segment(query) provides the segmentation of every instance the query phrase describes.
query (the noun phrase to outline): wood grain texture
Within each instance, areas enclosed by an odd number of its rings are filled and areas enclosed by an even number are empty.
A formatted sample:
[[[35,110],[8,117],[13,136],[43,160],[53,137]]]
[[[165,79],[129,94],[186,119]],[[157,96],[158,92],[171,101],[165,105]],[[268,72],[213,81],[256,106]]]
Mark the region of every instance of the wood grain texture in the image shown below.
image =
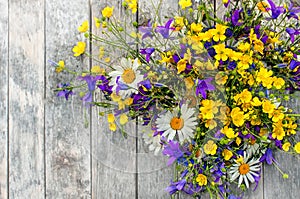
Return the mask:
[[[127,138],[123,137],[120,131],[114,132],[110,131],[108,125],[106,117],[99,117],[98,115],[99,111],[103,111],[103,109],[98,109],[94,108],[92,114],[92,149],[91,153],[92,163],[92,198],[96,199],[101,198],[123,199],[124,198],[136,198],[136,155],[135,120],[124,129],[128,134]],[[101,11],[105,6],[114,6],[113,18],[122,22],[128,20],[125,16],[121,0],[112,0],[108,1],[92,1],[92,17],[102,18]],[[104,44],[105,52],[104,57],[110,57],[113,62],[112,65],[120,63],[118,61],[123,53]],[[92,29],[94,34],[101,34],[101,30],[97,29],[93,24]],[[93,52],[95,53],[99,52],[99,46],[93,44]],[[98,92],[95,98],[96,100],[102,97]],[[99,63],[93,62],[92,65],[99,65]]]
[[[46,66],[46,98],[47,102],[45,108],[45,129],[46,141],[45,145],[46,175],[46,198],[91,198],[91,184],[90,155],[90,129],[88,124],[85,128],[86,119],[89,123],[89,109],[83,106],[82,103],[76,95],[67,101],[63,98],[57,98],[54,91],[55,88],[58,83],[65,83],[70,81],[74,81],[75,77],[65,73],[55,74],[54,67],[47,63]],[[84,20],[89,19],[89,1],[85,0],[67,1],[58,1],[46,0],[46,28],[45,32],[46,38],[46,59],[56,61],[65,60],[65,64],[69,69],[74,70],[88,68],[88,60],[82,60],[81,57],[76,58],[72,56],[72,49],[78,41],[87,41],[77,30],[78,27]]]
[[[275,199],[286,198],[299,198],[300,192],[300,182],[299,178],[300,174],[300,169],[299,164],[300,162],[299,155],[295,156],[278,151],[274,155],[275,159],[279,164],[278,166],[283,172],[288,174],[289,178],[287,179],[283,179],[282,174],[273,166],[265,165],[264,170],[265,174],[264,179],[264,198],[268,199],[269,198]],[[300,94],[298,91],[287,103],[288,107],[292,108],[295,113],[299,113],[300,109]],[[298,141],[300,137],[298,133]],[[293,150],[291,145],[290,150]],[[299,118],[298,119],[299,122]]]
[[[44,39],[44,0],[29,1],[21,0],[11,0],[9,3],[9,95],[9,198],[44,198],[44,187],[45,183],[44,174],[44,99],[44,54],[45,50]]]
[[[157,199],[170,198],[169,193],[165,190],[169,185],[171,180],[174,179],[174,166],[167,167],[167,162],[168,158],[165,156],[163,156],[161,150],[157,156],[154,155],[153,151],[149,151],[149,146],[144,143],[143,136],[145,133],[147,134],[151,132],[150,128],[139,125],[138,132],[138,198],[150,198]],[[156,19],[159,23],[163,24],[168,21],[169,18],[173,17],[176,13],[178,9],[178,0],[139,0],[139,24],[146,24],[150,18],[159,17]]]
[[[8,0],[0,0],[0,36],[1,34],[0,41],[0,72],[1,76],[0,81],[0,149],[1,147],[0,154],[0,198],[4,199],[8,198],[8,185],[7,181],[8,173],[7,174],[8,168],[7,166],[8,160],[7,146],[8,142],[8,49],[9,51],[8,44]]]

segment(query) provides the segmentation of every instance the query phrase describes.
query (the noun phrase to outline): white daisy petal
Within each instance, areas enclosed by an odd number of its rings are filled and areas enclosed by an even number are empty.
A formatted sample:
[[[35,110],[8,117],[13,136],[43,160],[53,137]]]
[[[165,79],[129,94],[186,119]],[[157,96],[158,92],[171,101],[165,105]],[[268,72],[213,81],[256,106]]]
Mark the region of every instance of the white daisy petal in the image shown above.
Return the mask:
[[[176,133],[177,132],[173,130],[173,132],[172,130],[168,137],[168,140],[173,140],[174,136],[175,138]]]
[[[196,121],[197,119],[198,118],[194,117],[195,112],[193,109],[189,108],[187,104],[182,104],[180,112],[181,114],[182,115],[178,116],[178,110],[176,110],[172,112],[169,111],[163,114],[160,114],[156,121],[157,129],[160,131],[166,131],[162,134],[165,136],[169,134],[168,139],[174,138],[177,132],[177,134],[180,142],[184,142],[184,140],[189,140],[191,139],[189,138],[194,136],[194,131],[196,127],[197,123]]]
[[[233,181],[239,178],[238,181],[238,187],[240,187],[243,181],[248,189],[250,185],[250,183],[254,183],[255,181],[255,177],[257,177],[260,175],[259,172],[261,168],[260,164],[259,159],[255,159],[250,157],[249,153],[244,152],[243,158],[243,162],[241,163],[235,162],[230,168],[228,172],[231,177],[230,178],[231,181]]]
[[[252,184],[253,182],[254,184],[255,180],[251,174],[250,173],[250,172],[246,174],[247,178],[249,179]]]
[[[240,185],[241,185],[243,180],[243,176],[241,175],[239,176],[238,187],[240,187]]]
[[[243,175],[243,178],[247,188],[249,188],[249,183],[246,175]]]

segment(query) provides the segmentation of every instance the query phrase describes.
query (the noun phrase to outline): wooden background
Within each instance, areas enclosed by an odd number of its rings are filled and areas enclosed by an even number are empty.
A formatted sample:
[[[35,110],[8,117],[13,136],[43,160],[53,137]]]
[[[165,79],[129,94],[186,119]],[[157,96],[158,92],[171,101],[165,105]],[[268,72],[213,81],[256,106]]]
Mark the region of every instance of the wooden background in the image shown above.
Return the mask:
[[[115,13],[122,17],[121,0],[75,0],[71,1],[51,0],[0,0],[0,152],[0,199],[36,198],[71,199],[76,198],[115,199],[156,199],[171,198],[164,190],[173,175],[173,169],[165,166],[166,158],[155,157],[147,153],[147,148],[142,143],[141,139],[137,136],[139,129],[134,125],[129,129],[130,135],[125,141],[120,135],[109,132],[105,121],[98,119],[95,112],[86,111],[78,100],[74,99],[67,102],[56,97],[53,91],[57,83],[71,79],[65,74],[57,76],[54,72],[54,68],[47,63],[49,59],[57,61],[63,59],[75,69],[83,65],[91,67],[90,61],[72,58],[72,48],[78,40],[84,39],[78,34],[77,27],[86,19],[92,20],[94,16],[100,16],[100,9],[106,5],[115,6]],[[282,179],[281,174],[272,167],[266,166],[263,171],[263,178],[255,194],[251,193],[244,198],[259,199],[295,199],[300,197],[300,177],[299,160],[292,156],[276,154],[281,166],[289,175],[289,179]],[[177,0],[162,0],[163,8],[171,7],[177,9]],[[140,0],[140,7],[146,9],[150,1]],[[294,99],[293,104],[297,107],[299,100]],[[175,197],[183,199],[188,197],[184,195]],[[166,10],[161,11],[166,15]],[[84,121],[88,121],[86,127]]]

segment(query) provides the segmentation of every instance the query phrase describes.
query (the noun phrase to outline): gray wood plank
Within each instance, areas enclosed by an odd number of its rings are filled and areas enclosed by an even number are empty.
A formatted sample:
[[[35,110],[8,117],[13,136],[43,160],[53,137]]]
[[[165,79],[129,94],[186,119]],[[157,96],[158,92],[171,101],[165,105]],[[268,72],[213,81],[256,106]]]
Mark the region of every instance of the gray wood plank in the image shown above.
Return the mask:
[[[43,198],[45,194],[44,185],[44,104],[44,46],[44,0],[29,1],[19,0],[11,0],[9,3],[9,94],[9,198]]]
[[[167,162],[168,158],[165,156],[163,156],[161,150],[157,156],[154,155],[153,151],[149,151],[149,146],[144,142],[143,135],[150,133],[149,128],[139,125],[138,128],[138,198],[151,198],[155,199],[170,198],[169,193],[165,189],[170,185],[170,181],[174,178],[174,166],[167,167]],[[156,19],[161,23],[165,23],[169,18],[173,17],[178,9],[178,0],[139,0],[139,23],[146,23],[148,19],[153,18],[157,15],[161,18]],[[156,14],[159,5],[161,7]]]
[[[45,145],[46,155],[46,198],[91,198],[91,181],[90,158],[90,126],[85,127],[86,119],[89,123],[89,109],[83,106],[82,103],[77,96],[70,97],[69,102],[62,98],[57,98],[54,90],[57,84],[72,81],[77,78],[66,73],[56,74],[54,67],[47,63],[46,66],[46,95],[45,118],[45,131],[46,141]],[[83,60],[79,57],[77,58],[73,57],[72,47],[79,41],[86,41],[82,34],[79,33],[77,29],[85,19],[89,20],[89,2],[85,0],[69,1],[56,1],[46,0],[46,28],[45,32],[46,38],[46,59],[55,61],[64,60],[67,67],[73,70],[88,68],[88,60]]]
[[[115,199],[132,198],[136,198],[136,149],[135,126],[135,122],[128,124],[125,130],[128,134],[127,138],[123,137],[120,131],[114,132],[110,131],[108,125],[107,118],[98,116],[99,111],[105,111],[99,108],[94,108],[92,114],[92,149],[91,153],[92,163],[92,198],[98,199],[99,198],[110,198]],[[113,17],[111,17],[121,21],[127,20],[124,14],[124,10],[122,7],[122,1],[118,0],[104,1],[106,2],[93,1],[92,6],[92,17],[102,18],[101,11],[105,6],[114,6]],[[110,57],[114,65],[119,63],[116,61],[119,60],[123,53],[116,49],[110,48],[106,45],[102,45],[105,47],[105,53],[104,57]],[[93,33],[101,35],[101,30],[96,28],[93,23],[92,29]],[[93,44],[93,53],[99,53],[99,46]],[[98,92],[95,99],[98,100],[102,97]],[[96,62],[93,62],[92,65],[100,65]]]
[[[8,173],[8,169],[7,165],[8,161],[7,151],[8,141],[8,49],[8,0],[1,0],[0,3],[1,10],[0,11],[0,36],[1,34],[0,43],[0,72],[1,76],[0,81],[0,149],[1,147],[0,154],[0,198],[8,198],[8,185],[7,181]]]
[[[278,151],[274,154],[275,159],[279,163],[279,167],[283,172],[288,174],[288,179],[283,179],[282,174],[273,166],[266,165],[264,168],[265,175],[264,180],[264,196],[266,199],[273,198],[271,199],[290,198],[299,198],[300,191],[299,186],[300,188],[300,183],[299,176],[300,178],[299,155],[294,155],[288,154]],[[298,91],[290,100],[287,105],[294,110],[295,114],[300,112],[300,94]],[[300,140],[300,136],[298,135],[296,140]],[[290,150],[293,150],[292,145]],[[299,122],[299,118],[298,119]]]

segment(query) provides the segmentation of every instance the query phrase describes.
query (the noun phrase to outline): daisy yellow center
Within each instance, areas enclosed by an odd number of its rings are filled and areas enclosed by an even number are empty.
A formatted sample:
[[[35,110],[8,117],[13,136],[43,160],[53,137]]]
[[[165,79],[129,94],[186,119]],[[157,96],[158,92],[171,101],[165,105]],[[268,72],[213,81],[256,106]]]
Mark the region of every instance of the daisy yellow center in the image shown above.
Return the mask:
[[[133,82],[134,82],[134,81],[136,78],[135,72],[131,69],[125,69],[122,75],[122,81],[123,79],[124,83],[129,84]]]
[[[184,120],[182,118],[174,117],[173,117],[170,122],[170,125],[173,130],[181,130],[183,128],[184,124]]]
[[[243,175],[247,174],[250,170],[250,166],[248,164],[244,163],[240,165],[239,168],[239,172],[242,176]]]

